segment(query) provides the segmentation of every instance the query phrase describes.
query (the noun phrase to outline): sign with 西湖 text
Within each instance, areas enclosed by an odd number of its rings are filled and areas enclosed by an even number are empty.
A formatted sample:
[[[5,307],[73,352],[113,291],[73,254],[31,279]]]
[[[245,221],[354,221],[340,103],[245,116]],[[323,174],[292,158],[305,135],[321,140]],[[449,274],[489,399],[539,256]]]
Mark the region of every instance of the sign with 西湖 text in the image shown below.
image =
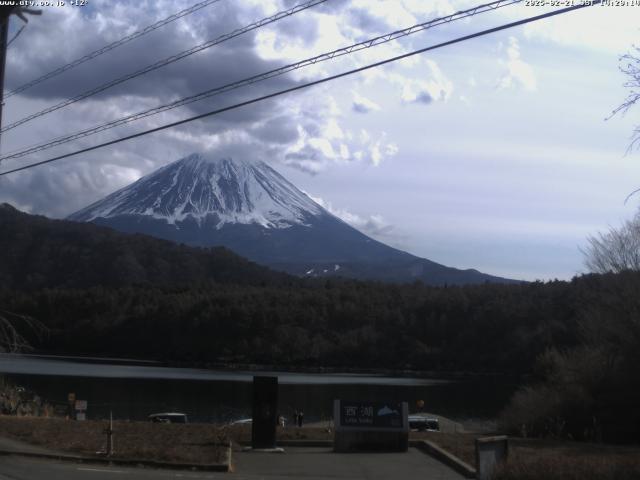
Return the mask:
[[[402,403],[376,402],[360,402],[340,401],[340,425],[346,427],[362,427],[385,428],[404,428]]]
[[[334,423],[335,427],[334,442],[334,451],[338,452],[359,451],[375,451],[406,452],[408,448],[409,423],[408,418],[408,406],[407,402],[390,401],[386,402],[376,401],[356,401],[334,400]]]

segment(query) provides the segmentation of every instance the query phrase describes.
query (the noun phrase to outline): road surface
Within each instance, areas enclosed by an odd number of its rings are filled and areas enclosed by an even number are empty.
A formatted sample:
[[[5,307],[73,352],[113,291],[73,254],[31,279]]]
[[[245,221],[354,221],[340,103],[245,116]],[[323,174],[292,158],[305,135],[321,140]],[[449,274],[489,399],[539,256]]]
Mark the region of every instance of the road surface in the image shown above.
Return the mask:
[[[197,472],[174,470],[160,470],[147,468],[111,466],[92,464],[83,464],[65,461],[56,461],[17,456],[0,456],[0,480],[124,480],[128,479],[137,480],[178,480],[231,479],[230,475],[223,473]]]
[[[337,454],[326,448],[286,448],[284,453],[234,452],[234,473],[203,472],[179,470],[162,470],[140,467],[127,467],[42,459],[12,455],[0,455],[0,480],[157,480],[197,480],[201,479],[250,480],[289,480],[294,479],[317,480],[381,480],[400,478],[404,480],[460,480],[464,478],[451,469],[425,454],[413,448],[406,453],[383,453],[373,454],[361,453]]]
[[[464,478],[450,468],[414,448],[405,453],[333,453],[330,448],[294,447],[285,447],[285,453],[234,452],[235,473],[229,475],[228,479],[247,480],[267,479],[272,480],[290,480],[294,479],[317,480],[334,480],[338,479],[361,480],[385,480],[389,479],[418,480],[459,480]]]

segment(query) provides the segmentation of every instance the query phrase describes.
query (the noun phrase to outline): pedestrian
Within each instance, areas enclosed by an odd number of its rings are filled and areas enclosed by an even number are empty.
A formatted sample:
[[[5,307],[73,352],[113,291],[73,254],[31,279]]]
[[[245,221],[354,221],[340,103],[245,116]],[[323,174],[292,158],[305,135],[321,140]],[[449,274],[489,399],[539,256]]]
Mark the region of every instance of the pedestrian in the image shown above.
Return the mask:
[[[298,427],[300,427],[300,429],[303,425],[304,413],[301,409],[298,413]]]
[[[297,409],[295,411],[294,409],[293,420],[293,424],[294,426],[298,425],[299,421],[299,413]]]

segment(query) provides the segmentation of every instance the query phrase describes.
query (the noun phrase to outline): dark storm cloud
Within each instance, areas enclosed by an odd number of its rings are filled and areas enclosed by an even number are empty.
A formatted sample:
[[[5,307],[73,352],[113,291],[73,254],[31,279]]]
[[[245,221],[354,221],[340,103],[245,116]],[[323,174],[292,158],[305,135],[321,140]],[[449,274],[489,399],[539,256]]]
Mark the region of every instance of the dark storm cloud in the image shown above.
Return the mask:
[[[281,162],[311,173],[317,173],[346,150],[366,152],[356,159],[364,162],[373,145],[358,144],[357,148],[345,145],[337,126],[340,116],[327,89],[316,87],[311,94],[269,100],[92,152],[57,163],[0,179],[0,200],[15,203],[19,208],[58,217],[71,213],[169,162],[195,152],[212,152],[218,156]],[[255,31],[118,86],[11,131],[3,141],[5,151],[19,148],[107,122],[281,66],[291,60],[269,60],[259,56]],[[10,122],[166,57],[300,2],[239,2],[223,0],[215,4],[11,98],[6,109],[6,121]],[[82,55],[191,5],[188,1],[166,2],[105,2],[84,14],[82,9],[49,9],[32,21],[20,40],[10,51],[7,72],[7,90],[13,88]],[[2,170],[34,162],[169,123],[296,85],[301,81],[289,74],[201,101],[19,160],[3,162]],[[341,1],[331,1],[269,26],[283,46],[293,46],[306,52],[320,35],[318,14],[338,15],[349,3]]]
[[[43,117],[53,122],[69,125],[77,123],[71,112],[82,115],[81,128],[102,123],[90,121],[111,110],[109,117],[103,115],[104,121],[137,112],[240,80],[281,66],[285,62],[262,59],[256,51],[256,31],[244,35],[114,87],[97,95]],[[24,92],[20,96],[26,99],[46,100],[53,104],[148,65],[157,60],[189,48],[266,16],[265,12],[253,5],[243,5],[241,10],[236,3],[224,0],[171,24]],[[9,90],[83,54],[188,6],[185,2],[157,2],[151,10],[137,7],[137,3],[125,3],[132,9],[125,9],[122,3],[105,4],[88,16],[81,16],[78,9],[51,9],[46,11],[42,21],[29,31],[29,48],[12,50],[9,60],[7,83]],[[284,75],[190,104],[162,117],[175,120],[207,112],[299,84],[289,75]],[[207,128],[213,133],[255,122],[265,123],[276,113],[277,101],[268,101],[206,119]],[[316,23],[312,15],[321,11],[320,6],[265,27],[277,29],[279,38],[298,45],[308,45],[318,34]],[[284,131],[290,141],[295,141],[297,133],[294,119],[283,118],[278,129],[257,128],[250,130],[263,141],[269,142],[269,132],[273,132],[273,142],[282,144]],[[306,122],[305,129],[317,135],[322,127],[312,124],[323,120],[316,117]],[[19,119],[38,110],[20,111],[15,116]],[[57,49],[43,49],[46,44],[57,45]],[[159,122],[158,117],[151,117],[151,122]]]
[[[203,15],[192,15],[164,27],[26,91],[22,94],[29,97],[49,99],[69,98],[145,67],[165,58],[232,31],[245,25],[233,3],[222,1],[201,11]],[[126,21],[112,19],[119,9],[112,5],[106,7],[102,13],[87,17],[77,14],[70,16],[67,9],[51,9],[46,11],[46,18],[29,26],[28,48],[12,50],[8,58],[6,88],[12,89],[61,65],[101,46],[133,30]],[[167,66],[111,88],[100,94],[98,98],[109,98],[125,94],[153,98],[166,101],[172,98],[185,96],[228,83],[274,68],[278,64],[260,59],[254,50],[255,35],[254,31],[193,55]],[[135,21],[138,28],[180,9],[180,4],[163,3],[165,9],[154,14],[133,8],[126,19]],[[252,15],[252,21],[260,19],[264,14],[257,11]],[[291,81],[281,78],[282,85],[289,85]],[[296,26],[288,18],[281,21]],[[310,34],[299,27],[299,33]],[[287,36],[293,36],[296,32],[289,32]]]

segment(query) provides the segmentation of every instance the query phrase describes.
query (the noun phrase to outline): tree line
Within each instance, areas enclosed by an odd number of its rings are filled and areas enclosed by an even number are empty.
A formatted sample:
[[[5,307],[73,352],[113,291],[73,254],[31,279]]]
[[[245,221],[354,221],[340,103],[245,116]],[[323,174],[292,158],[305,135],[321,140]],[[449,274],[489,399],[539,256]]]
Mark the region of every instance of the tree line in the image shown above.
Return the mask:
[[[41,321],[50,332],[45,338],[33,340],[34,347],[54,353],[82,353],[102,355],[122,355],[188,363],[252,363],[285,366],[318,366],[513,373],[522,374],[530,372],[536,358],[550,348],[567,349],[580,343],[579,334],[587,303],[597,298],[588,277],[572,281],[507,285],[492,284],[458,287],[429,287],[421,284],[395,285],[339,279],[318,280],[288,285],[265,286],[209,283],[180,287],[135,286],[76,289],[0,290],[0,302],[5,308]]]
[[[192,365],[220,365],[257,364],[296,368],[347,368],[514,374],[527,377],[527,385],[517,393],[503,417],[503,425],[511,431],[536,435],[569,435],[574,438],[635,439],[640,431],[640,376],[636,375],[640,348],[640,273],[621,266],[616,273],[589,274],[566,281],[432,287],[419,282],[399,285],[341,279],[301,279],[268,270],[222,249],[195,249],[138,235],[125,235],[100,227],[29,216],[2,204],[0,214],[0,317],[11,320],[7,346],[28,343],[40,352],[135,357]],[[593,255],[609,255],[600,245],[619,253],[618,244],[601,235]],[[602,271],[614,269],[605,263]]]

